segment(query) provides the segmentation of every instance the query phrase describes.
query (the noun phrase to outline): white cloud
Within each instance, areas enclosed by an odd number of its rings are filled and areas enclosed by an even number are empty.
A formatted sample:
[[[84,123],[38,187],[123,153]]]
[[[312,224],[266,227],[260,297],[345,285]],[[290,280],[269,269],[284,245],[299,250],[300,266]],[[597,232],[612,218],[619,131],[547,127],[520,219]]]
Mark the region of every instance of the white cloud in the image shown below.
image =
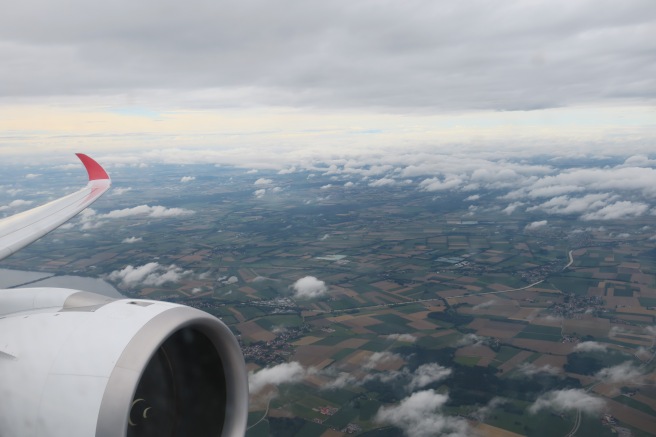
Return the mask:
[[[641,202],[619,201],[612,204],[608,204],[596,211],[586,213],[581,216],[582,219],[587,221],[594,220],[615,220],[641,216],[649,209],[648,205]]]
[[[532,222],[525,227],[526,230],[533,230],[546,226],[548,222],[547,220],[541,220],[543,221],[538,221]]]
[[[469,333],[460,338],[456,343],[456,347],[461,347],[473,345],[474,346],[479,346],[483,344],[487,337],[481,336],[471,333]]]
[[[34,179],[39,177],[43,175],[39,174],[30,173],[25,176],[26,179]]]
[[[32,205],[33,201],[24,200],[20,199],[16,199],[9,203],[8,205],[0,206],[0,211],[6,210],[23,206]]]
[[[322,190],[324,190],[332,188],[332,184],[327,184],[322,186],[319,188]]]
[[[492,300],[489,300],[473,306],[471,310],[475,311],[489,307],[495,304],[496,302],[496,300],[494,299],[490,299]]]
[[[397,181],[393,179],[389,178],[381,178],[368,183],[368,186],[373,187],[379,187],[392,186],[397,184]]]
[[[605,404],[602,399],[592,395],[581,389],[566,389],[547,392],[538,398],[528,409],[533,415],[543,409],[550,409],[562,412],[566,412],[580,410],[585,413],[591,414],[595,414],[601,411]]]
[[[426,179],[419,183],[419,188],[423,191],[433,192],[436,191],[441,191],[454,189],[459,187],[463,184],[463,180],[457,176],[449,176],[443,180],[439,178],[435,177],[435,178]]]
[[[621,364],[607,368],[602,369],[594,376],[597,378],[607,383],[635,383],[637,384],[641,382],[644,376],[644,370],[633,365],[629,360]]]
[[[475,195],[471,195],[466,198],[465,197],[465,201],[476,201],[480,199],[480,195],[476,194]]]
[[[140,205],[131,208],[127,208],[119,210],[114,210],[107,213],[98,215],[98,218],[106,218],[110,219],[119,218],[123,218],[141,215],[154,218],[164,218],[184,216],[194,214],[194,211],[182,208],[168,208],[158,205],[154,206],[144,205]]]
[[[484,422],[491,413],[495,409],[501,405],[507,403],[509,400],[499,397],[494,397],[484,406],[480,408],[475,412],[471,415],[479,422]]]
[[[190,182],[195,180],[197,178],[194,176],[183,176],[180,180],[181,183],[185,183]]]
[[[297,170],[295,166],[292,166],[292,167],[279,170],[278,173],[279,175],[292,174],[296,172]]]
[[[294,297],[302,299],[313,299],[322,296],[327,293],[328,289],[324,281],[322,281],[313,276],[306,276],[296,281],[292,286],[295,292]]]
[[[502,212],[506,213],[507,215],[511,215],[517,208],[522,206],[525,204],[522,202],[514,202],[510,204],[507,207],[502,210]]]
[[[253,195],[257,198],[263,198],[266,193],[266,189],[259,189],[255,191],[254,190]]]
[[[136,237],[132,236],[134,237],[129,237],[122,240],[122,243],[131,244],[138,242],[140,242],[143,240],[142,237]]]
[[[367,360],[362,367],[366,369],[372,369],[381,364],[387,363],[391,361],[402,360],[401,356],[395,353],[386,351],[382,352],[374,352]]]
[[[307,371],[302,367],[300,363],[294,362],[285,363],[262,369],[255,373],[249,371],[249,394],[255,395],[268,386],[277,386],[284,383],[289,383],[300,382],[305,378]]]
[[[410,334],[402,334],[396,333],[398,334],[388,334],[386,338],[390,340],[397,341],[413,343],[418,339],[414,336]]]
[[[398,405],[387,407],[381,407],[374,418],[374,422],[394,425],[402,429],[406,435],[414,437],[424,437],[442,435],[453,437],[468,437],[472,435],[470,428],[466,421],[460,418],[450,417],[443,414],[442,408],[448,400],[448,395],[437,393],[433,390],[427,390],[414,393],[401,401]]]
[[[546,364],[541,366],[537,366],[531,363],[525,362],[517,366],[517,371],[521,376],[532,377],[539,374],[543,374],[556,375],[560,373],[556,367]]]
[[[415,389],[424,387],[430,384],[446,378],[452,374],[452,370],[444,367],[436,363],[430,363],[419,366],[414,373],[410,382],[407,386],[408,391],[414,391]]]
[[[346,188],[350,188],[354,186],[355,184],[351,181],[349,181],[344,184],[345,189]]]
[[[160,286],[168,282],[177,282],[184,277],[192,274],[191,270],[184,270],[174,265],[167,266],[163,266],[156,262],[152,262],[141,266],[136,267],[129,265],[122,269],[111,272],[108,276],[108,280],[120,282],[123,287],[133,287],[137,285],[143,285]]]
[[[593,341],[586,341],[577,344],[574,348],[574,351],[581,352],[586,352],[605,351],[607,350],[607,346],[603,344]]]
[[[118,196],[126,193],[127,192],[131,191],[133,189],[130,187],[120,187],[116,188],[111,188],[113,189],[109,192],[113,195],[114,195]]]
[[[258,178],[254,183],[255,186],[269,185],[273,183],[273,181],[272,179],[264,178]]]

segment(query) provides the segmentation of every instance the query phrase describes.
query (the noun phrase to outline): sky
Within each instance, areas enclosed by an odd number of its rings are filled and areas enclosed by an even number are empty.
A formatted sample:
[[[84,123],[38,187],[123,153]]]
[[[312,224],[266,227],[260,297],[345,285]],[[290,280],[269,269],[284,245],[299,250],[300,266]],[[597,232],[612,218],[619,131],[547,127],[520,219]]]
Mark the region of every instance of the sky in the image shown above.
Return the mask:
[[[95,2],[76,0],[30,0],[11,4],[0,17],[0,158],[22,162],[74,161],[70,153],[79,151],[117,161],[181,159],[185,161],[281,168],[298,161],[355,155],[460,151],[610,155],[653,154],[656,133],[656,9],[652,0],[549,0],[470,0],[439,2],[429,0],[385,1],[377,0],[320,2],[293,0],[267,1],[162,0]]]

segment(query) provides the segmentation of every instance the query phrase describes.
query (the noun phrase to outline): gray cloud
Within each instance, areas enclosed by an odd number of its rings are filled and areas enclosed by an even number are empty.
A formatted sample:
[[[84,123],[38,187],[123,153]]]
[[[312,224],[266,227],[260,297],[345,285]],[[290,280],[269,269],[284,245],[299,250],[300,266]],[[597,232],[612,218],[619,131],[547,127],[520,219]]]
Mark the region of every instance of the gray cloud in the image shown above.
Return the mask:
[[[13,5],[0,16],[0,57],[14,67],[0,72],[1,96],[128,94],[128,98],[149,98],[196,106],[276,104],[283,106],[325,106],[340,107],[528,110],[618,99],[654,99],[654,51],[653,27],[656,13],[650,0],[555,2],[540,2],[470,0],[445,6],[426,0],[393,3],[336,1],[317,4],[291,0],[273,3],[257,0],[225,3],[195,0],[183,4],[171,0],[136,2],[122,0],[91,5],[81,0],[65,3],[39,0]],[[171,91],[184,91],[172,99]]]
[[[629,360],[623,363],[615,366],[602,369],[594,376],[607,383],[641,383],[646,372],[642,369],[633,365]]]
[[[537,366],[531,363],[525,363],[520,364],[517,368],[517,375],[527,377],[532,377],[536,375],[541,374],[556,375],[560,373],[557,367],[546,364],[542,366]]]
[[[387,339],[395,341],[407,342],[414,343],[417,339],[418,338],[413,335],[409,334],[402,334],[396,333],[398,334],[390,334],[386,336]]]
[[[603,344],[593,341],[586,341],[577,344],[574,348],[574,351],[586,352],[603,351],[607,351],[607,346]]]
[[[585,413],[592,414],[598,413],[605,405],[603,400],[595,396],[588,394],[585,390],[577,389],[566,389],[564,390],[557,390],[548,392],[538,398],[529,408],[529,412],[536,413],[543,409],[551,409],[562,412],[574,411],[578,409]]]

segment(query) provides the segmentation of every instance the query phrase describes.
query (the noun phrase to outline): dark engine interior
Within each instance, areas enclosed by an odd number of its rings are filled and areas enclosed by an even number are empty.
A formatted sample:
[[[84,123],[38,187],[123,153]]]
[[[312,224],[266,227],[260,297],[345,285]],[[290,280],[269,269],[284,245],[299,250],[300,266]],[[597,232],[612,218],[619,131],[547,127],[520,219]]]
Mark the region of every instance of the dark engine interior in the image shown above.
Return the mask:
[[[220,436],[225,421],[226,401],[226,384],[224,368],[219,355],[213,343],[205,334],[190,326],[177,331],[168,338],[151,357],[139,382],[130,410],[127,437],[166,436]]]

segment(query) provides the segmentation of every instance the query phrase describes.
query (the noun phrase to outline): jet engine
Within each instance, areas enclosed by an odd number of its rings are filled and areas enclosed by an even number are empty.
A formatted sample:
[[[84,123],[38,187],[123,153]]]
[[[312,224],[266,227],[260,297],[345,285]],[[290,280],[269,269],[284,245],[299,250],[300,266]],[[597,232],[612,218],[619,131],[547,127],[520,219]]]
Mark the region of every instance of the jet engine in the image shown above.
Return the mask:
[[[231,436],[245,434],[248,408],[248,383],[242,352],[233,334],[220,320],[200,310],[166,302],[135,299],[113,299],[91,293],[59,288],[0,289],[0,436],[122,436],[131,437],[154,436]]]

